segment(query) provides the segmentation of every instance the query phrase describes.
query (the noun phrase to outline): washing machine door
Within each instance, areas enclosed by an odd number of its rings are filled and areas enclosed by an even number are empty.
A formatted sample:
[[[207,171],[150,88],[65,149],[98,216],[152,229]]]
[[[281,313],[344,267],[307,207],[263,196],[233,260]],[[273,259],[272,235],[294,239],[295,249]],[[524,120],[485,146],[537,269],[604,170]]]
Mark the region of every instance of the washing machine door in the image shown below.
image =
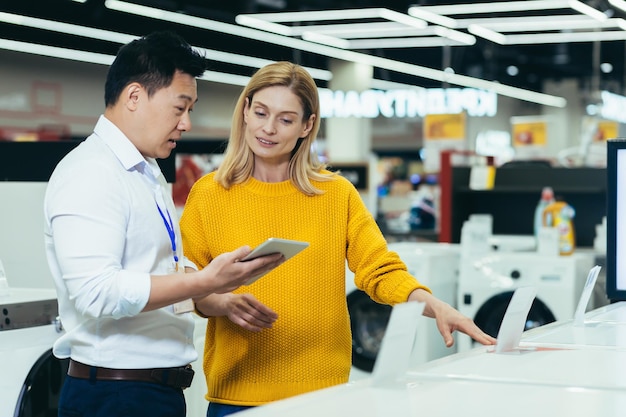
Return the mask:
[[[358,290],[354,290],[347,295],[347,303],[350,316],[350,320],[352,336],[352,365],[361,370],[369,372],[373,370],[374,365],[391,313],[392,307],[374,302],[365,292]]]
[[[474,320],[477,326],[493,337],[497,337],[498,332],[505,314],[506,310],[513,295],[512,291],[497,294],[486,301],[477,312]],[[525,324],[524,330],[528,330],[537,327],[553,322],[556,320],[554,315],[544,302],[540,298],[535,298],[529,311]]]
[[[52,349],[49,349],[36,361],[27,376],[21,388],[14,415],[14,417],[52,417],[58,415],[58,403],[62,386],[66,376],[69,364],[69,359],[60,360],[52,355]]]

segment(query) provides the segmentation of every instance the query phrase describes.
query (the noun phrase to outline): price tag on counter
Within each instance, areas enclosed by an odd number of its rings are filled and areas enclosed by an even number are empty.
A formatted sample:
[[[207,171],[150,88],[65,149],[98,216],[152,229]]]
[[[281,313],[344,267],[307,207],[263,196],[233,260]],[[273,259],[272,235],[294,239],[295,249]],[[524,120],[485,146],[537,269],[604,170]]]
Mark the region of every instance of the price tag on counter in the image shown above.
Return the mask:
[[[574,318],[574,326],[584,326],[584,317],[589,300],[592,294],[593,289],[595,286],[601,267],[597,265],[590,270],[577,307]]]
[[[527,287],[520,287],[516,289],[508,305],[497,336],[497,341],[495,349],[495,353],[503,353],[515,351],[518,347],[520,339],[525,327],[526,319],[536,295],[536,289],[529,286]]]

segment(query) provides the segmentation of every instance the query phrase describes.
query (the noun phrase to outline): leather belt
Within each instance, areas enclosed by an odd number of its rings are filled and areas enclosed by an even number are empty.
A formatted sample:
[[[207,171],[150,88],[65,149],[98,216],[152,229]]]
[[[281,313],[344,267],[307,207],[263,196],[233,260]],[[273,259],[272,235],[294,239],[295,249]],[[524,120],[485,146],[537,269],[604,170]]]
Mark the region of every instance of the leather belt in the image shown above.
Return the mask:
[[[76,378],[97,380],[120,381],[133,381],[157,383],[182,389],[190,387],[194,374],[191,364],[183,367],[167,368],[143,369],[116,369],[99,367],[87,365],[70,359],[68,371],[68,375]]]

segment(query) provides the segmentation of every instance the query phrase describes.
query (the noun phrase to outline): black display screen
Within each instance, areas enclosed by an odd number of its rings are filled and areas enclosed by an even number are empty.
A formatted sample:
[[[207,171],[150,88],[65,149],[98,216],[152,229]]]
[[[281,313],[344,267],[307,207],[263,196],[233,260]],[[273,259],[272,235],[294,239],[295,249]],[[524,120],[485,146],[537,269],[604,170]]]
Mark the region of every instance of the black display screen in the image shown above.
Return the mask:
[[[606,281],[607,298],[613,302],[626,300],[626,139],[612,139],[607,142],[607,226]]]

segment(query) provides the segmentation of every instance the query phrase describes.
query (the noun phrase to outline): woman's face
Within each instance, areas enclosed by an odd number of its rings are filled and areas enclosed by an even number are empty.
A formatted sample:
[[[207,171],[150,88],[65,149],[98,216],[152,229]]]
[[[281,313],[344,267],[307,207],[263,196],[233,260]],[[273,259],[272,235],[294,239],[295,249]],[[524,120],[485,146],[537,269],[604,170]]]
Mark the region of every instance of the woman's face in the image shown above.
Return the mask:
[[[247,100],[244,108],[245,134],[245,141],[252,150],[256,157],[266,162],[277,164],[288,162],[299,138],[304,137],[309,133],[313,125],[314,115],[304,122],[304,111],[300,100],[288,87],[280,86],[271,86],[258,91],[254,95],[251,102]]]

